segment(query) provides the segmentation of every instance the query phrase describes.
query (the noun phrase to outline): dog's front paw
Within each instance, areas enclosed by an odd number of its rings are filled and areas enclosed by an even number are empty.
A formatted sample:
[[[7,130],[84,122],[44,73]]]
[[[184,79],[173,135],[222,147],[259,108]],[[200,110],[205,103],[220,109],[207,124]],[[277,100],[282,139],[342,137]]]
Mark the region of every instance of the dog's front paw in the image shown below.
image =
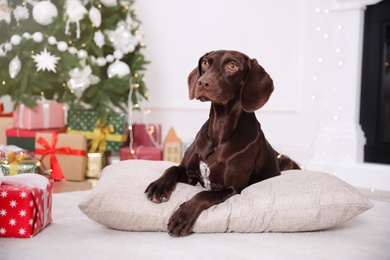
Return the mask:
[[[170,236],[176,236],[174,237],[184,236],[190,234],[192,230],[192,228],[198,216],[195,211],[194,207],[190,206],[189,203],[183,203],[173,214],[170,218],[167,227]]]
[[[159,203],[163,202],[168,201],[172,193],[181,174],[185,174],[185,170],[183,170],[183,167],[176,166],[172,166],[166,170],[160,178],[153,182],[146,188],[145,193],[148,199],[154,202]]]
[[[154,202],[159,203],[164,202],[169,200],[171,194],[174,187],[172,185],[162,181],[159,179],[153,182],[146,188],[145,193],[148,199]]]

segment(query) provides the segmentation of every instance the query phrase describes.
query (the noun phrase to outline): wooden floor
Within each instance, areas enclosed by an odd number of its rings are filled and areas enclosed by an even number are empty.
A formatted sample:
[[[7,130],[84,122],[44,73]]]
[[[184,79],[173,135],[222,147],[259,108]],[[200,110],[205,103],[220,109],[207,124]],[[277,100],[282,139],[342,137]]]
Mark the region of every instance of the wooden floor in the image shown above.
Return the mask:
[[[87,180],[79,182],[67,181],[55,181],[53,187],[53,193],[59,193],[84,190],[92,189],[96,184],[98,180],[99,179],[87,179]]]

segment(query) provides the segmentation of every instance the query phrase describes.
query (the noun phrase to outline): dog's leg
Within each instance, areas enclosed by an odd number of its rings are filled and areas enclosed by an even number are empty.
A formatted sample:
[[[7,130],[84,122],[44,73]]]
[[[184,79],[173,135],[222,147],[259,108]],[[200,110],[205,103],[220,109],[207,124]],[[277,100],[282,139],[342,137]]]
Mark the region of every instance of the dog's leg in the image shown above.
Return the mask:
[[[148,199],[154,202],[159,203],[169,200],[171,194],[175,187],[177,182],[189,183],[189,179],[183,166],[172,166],[166,170],[160,178],[153,182],[146,188],[145,192]]]
[[[181,236],[188,235],[191,231],[194,224],[196,220],[202,212],[212,206],[223,202],[230,197],[237,193],[235,191],[232,187],[226,187],[221,190],[215,191],[203,191],[197,194],[189,200],[180,205],[180,206],[173,214],[170,218],[167,227],[170,236]]]

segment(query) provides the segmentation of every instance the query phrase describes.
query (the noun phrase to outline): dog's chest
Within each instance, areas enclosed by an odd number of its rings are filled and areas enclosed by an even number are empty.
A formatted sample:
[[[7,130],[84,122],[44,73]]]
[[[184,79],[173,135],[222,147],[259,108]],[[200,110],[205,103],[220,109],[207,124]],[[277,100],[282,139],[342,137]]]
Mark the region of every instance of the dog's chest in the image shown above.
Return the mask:
[[[203,161],[200,161],[200,165],[199,166],[204,186],[206,189],[211,190],[210,179],[209,180],[210,174],[210,169],[207,164]]]

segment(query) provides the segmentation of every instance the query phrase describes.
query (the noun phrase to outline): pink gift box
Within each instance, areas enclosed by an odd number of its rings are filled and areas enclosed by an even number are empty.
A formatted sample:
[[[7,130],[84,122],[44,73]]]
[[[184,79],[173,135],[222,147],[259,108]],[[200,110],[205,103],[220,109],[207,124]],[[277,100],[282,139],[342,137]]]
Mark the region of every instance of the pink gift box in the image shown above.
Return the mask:
[[[22,104],[13,112],[14,128],[26,129],[30,130],[35,129],[43,129],[60,128],[64,128],[65,125],[63,104],[52,101],[46,101],[38,104],[35,108],[31,109]]]
[[[157,144],[161,144],[161,125],[151,124],[146,125],[144,124],[134,124],[132,127],[133,141],[133,145],[134,147],[139,146],[154,146]]]
[[[140,146],[138,147],[133,148],[134,152],[134,154],[132,154],[129,147],[122,147],[120,150],[120,160],[136,159],[149,160],[162,160],[162,150],[161,148],[153,147]]]
[[[30,185],[30,183],[22,184],[14,184],[2,183],[0,186],[0,237],[29,238],[35,235],[52,222],[52,196],[53,180],[49,180],[46,188]],[[40,175],[39,175],[40,178],[46,178]]]

